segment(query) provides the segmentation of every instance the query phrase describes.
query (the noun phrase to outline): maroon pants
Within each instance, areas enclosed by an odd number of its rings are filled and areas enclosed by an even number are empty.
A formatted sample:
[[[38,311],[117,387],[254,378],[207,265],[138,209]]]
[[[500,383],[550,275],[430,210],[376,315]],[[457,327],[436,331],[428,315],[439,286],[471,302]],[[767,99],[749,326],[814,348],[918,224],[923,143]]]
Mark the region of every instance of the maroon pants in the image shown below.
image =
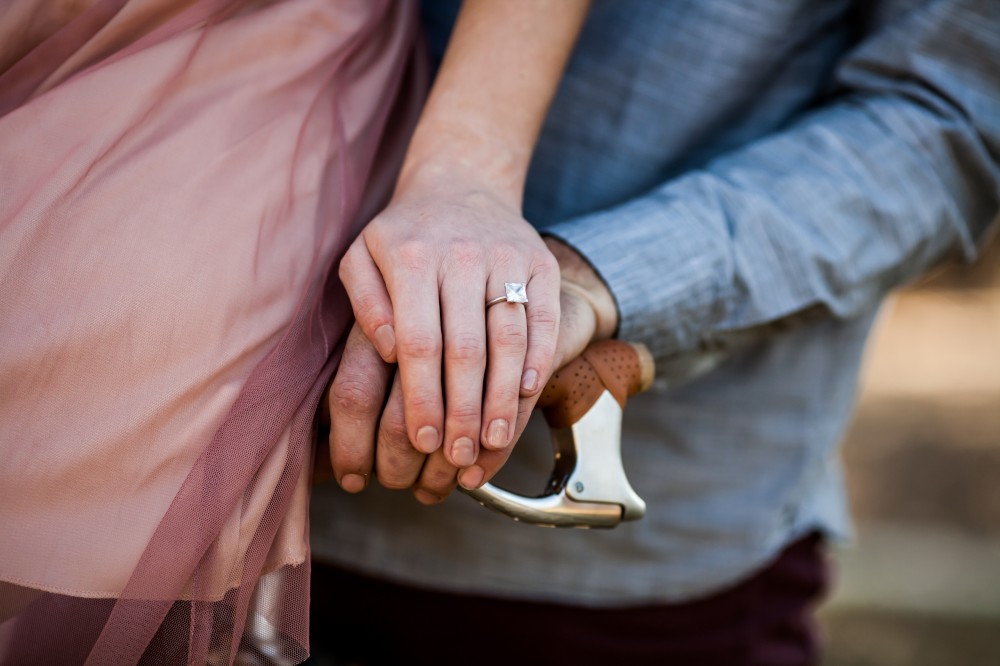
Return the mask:
[[[464,664],[512,666],[516,664],[627,665],[657,664],[741,666],[799,666],[819,663],[819,645],[813,611],[827,588],[829,571],[821,537],[814,533],[788,546],[774,562],[749,579],[722,592],[690,602],[597,610],[553,603],[515,601],[413,588],[365,577],[315,562],[313,570],[311,638],[315,664]]]

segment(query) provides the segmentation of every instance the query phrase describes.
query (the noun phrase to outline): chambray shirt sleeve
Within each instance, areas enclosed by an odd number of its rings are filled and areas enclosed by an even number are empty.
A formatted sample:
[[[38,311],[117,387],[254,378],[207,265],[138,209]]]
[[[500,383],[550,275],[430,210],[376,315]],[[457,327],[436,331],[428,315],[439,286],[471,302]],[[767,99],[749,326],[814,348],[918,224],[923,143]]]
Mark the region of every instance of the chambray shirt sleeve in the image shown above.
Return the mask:
[[[836,93],[824,104],[781,132],[772,134],[617,207],[561,223],[546,229],[585,255],[609,285],[621,312],[619,338],[646,342],[659,361],[714,346],[729,333],[774,330],[768,325],[816,310],[845,319],[867,310],[891,288],[916,276],[949,254],[972,259],[1000,204],[1000,1],[935,1],[879,4],[865,36],[845,57],[835,70]]]

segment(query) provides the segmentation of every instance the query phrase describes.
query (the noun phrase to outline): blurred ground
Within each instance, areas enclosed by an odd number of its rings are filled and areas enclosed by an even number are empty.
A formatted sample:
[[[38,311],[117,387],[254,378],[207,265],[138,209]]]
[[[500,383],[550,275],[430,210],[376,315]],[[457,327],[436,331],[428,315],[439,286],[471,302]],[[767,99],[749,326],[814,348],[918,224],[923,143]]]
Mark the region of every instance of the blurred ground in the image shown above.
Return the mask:
[[[844,455],[858,532],[856,544],[838,552],[839,583],[822,617],[828,647],[827,666],[1000,666],[1000,242],[996,242],[975,267],[948,267],[921,284],[898,293],[886,309],[868,350],[863,388],[855,420],[845,443]]]

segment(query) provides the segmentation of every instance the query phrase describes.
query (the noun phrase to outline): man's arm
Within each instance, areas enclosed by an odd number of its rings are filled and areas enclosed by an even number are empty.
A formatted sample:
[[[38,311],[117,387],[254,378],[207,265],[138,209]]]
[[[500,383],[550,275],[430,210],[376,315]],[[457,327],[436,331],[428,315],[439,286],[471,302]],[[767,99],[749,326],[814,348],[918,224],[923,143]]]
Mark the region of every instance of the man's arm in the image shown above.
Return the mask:
[[[771,323],[819,310],[844,319],[860,312],[893,287],[919,274],[950,253],[973,258],[976,243],[997,213],[1000,190],[1000,7],[993,1],[957,0],[913,3],[887,2],[872,20],[865,37],[837,67],[835,97],[788,129],[764,138],[622,206],[560,224],[546,230],[583,254],[610,287],[620,311],[619,338],[645,342],[660,361],[716,347],[734,333],[767,331]]]

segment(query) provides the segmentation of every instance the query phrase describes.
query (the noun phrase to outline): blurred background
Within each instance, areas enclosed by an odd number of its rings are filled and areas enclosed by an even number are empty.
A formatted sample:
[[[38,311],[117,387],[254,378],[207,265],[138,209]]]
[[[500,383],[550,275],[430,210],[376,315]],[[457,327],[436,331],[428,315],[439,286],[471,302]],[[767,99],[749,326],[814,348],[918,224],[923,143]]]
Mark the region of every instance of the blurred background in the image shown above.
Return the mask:
[[[825,666],[1000,666],[1000,239],[996,239],[975,266],[948,266],[895,295],[886,306],[868,348],[861,397],[844,449],[852,505],[857,523],[856,543],[836,551],[838,579],[833,597],[821,614],[828,652]]]

